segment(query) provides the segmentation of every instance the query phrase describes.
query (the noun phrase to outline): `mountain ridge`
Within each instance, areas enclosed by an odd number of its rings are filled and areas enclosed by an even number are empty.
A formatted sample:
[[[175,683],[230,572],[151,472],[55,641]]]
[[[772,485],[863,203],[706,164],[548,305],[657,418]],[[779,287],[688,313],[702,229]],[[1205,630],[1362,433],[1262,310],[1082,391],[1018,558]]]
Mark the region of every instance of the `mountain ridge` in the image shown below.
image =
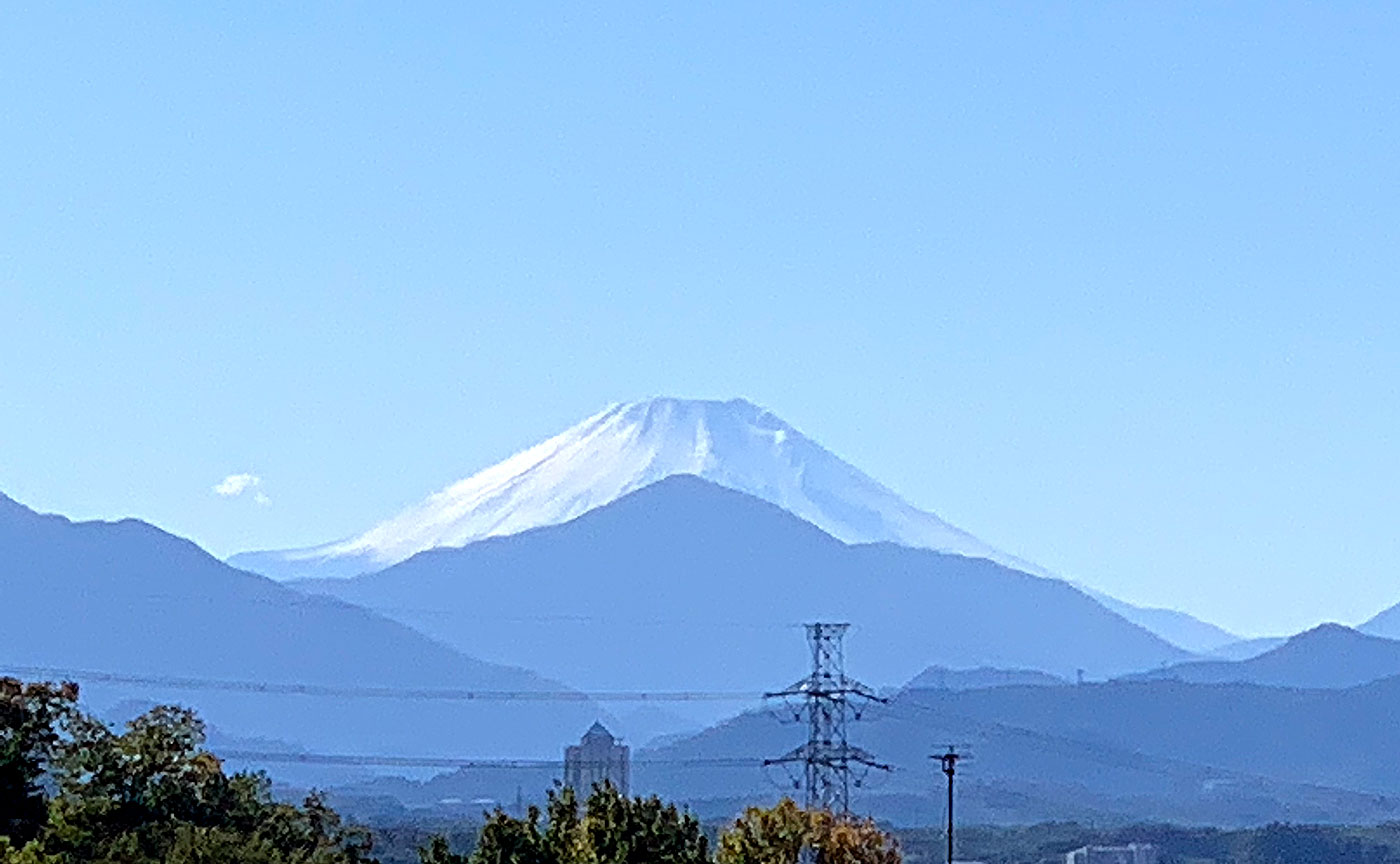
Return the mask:
[[[1175,680],[1193,683],[1245,683],[1273,686],[1316,689],[1345,689],[1400,675],[1400,641],[1366,634],[1340,624],[1328,622],[1289,637],[1282,644],[1251,658],[1237,661],[1223,660],[1194,660],[1131,676],[1135,680]]]
[[[1400,604],[1396,604],[1385,609],[1355,628],[1359,631],[1369,635],[1400,640]]]
[[[1241,637],[1213,624],[1184,612],[1168,608],[1132,604],[1077,582],[1071,582],[1111,610],[1157,634],[1175,645],[1193,653],[1207,654],[1241,641]]]
[[[485,662],[461,653],[390,618],[334,598],[312,597],[258,575],[229,567],[192,542],[138,519],[75,522],[59,515],[38,513],[9,498],[0,503],[0,595],[15,610],[0,631],[0,669],[90,670],[129,680],[81,681],[85,700],[113,704],[126,700],[189,703],[193,697],[208,720],[234,734],[277,739],[344,752],[374,752],[375,746],[461,755],[458,729],[475,724],[474,744],[482,754],[518,756],[521,752],[552,753],[554,742],[601,709],[586,701],[559,706],[504,706],[491,712],[467,703],[359,699],[259,692],[254,688],[191,686],[176,680],[296,684],[332,687],[445,688],[523,691],[569,689],[526,669]]]

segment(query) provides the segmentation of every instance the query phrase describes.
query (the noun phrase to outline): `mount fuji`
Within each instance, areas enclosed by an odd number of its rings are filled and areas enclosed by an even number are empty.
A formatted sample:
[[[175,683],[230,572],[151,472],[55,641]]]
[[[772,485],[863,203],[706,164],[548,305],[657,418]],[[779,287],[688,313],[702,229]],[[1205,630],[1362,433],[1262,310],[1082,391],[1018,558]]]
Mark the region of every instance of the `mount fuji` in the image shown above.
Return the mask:
[[[228,560],[233,566],[283,581],[345,579],[385,570],[429,550],[461,548],[486,539],[513,535],[569,522],[670,477],[690,475],[773,504],[846,544],[886,543],[991,561],[1022,573],[1058,579],[1040,566],[996,548],[929,512],[919,509],[764,408],[742,399],[719,401],[659,398],[612,405],[561,433],[434,494],[419,503],[351,538],[309,548],[238,553]],[[1095,599],[1126,619],[1190,652],[1207,652],[1239,638],[1181,612],[1137,607],[1095,592]]]
[[[312,548],[240,553],[229,559],[231,565],[277,579],[342,578],[382,570],[429,549],[462,547],[479,540],[564,523],[668,477],[690,474],[774,504],[848,544],[884,542],[990,560],[1033,575],[1050,575],[1036,565],[1000,551],[933,514],[917,508],[768,411],[745,400],[717,401],[656,398],[611,406],[562,433],[436,493],[420,503],[354,537]]]

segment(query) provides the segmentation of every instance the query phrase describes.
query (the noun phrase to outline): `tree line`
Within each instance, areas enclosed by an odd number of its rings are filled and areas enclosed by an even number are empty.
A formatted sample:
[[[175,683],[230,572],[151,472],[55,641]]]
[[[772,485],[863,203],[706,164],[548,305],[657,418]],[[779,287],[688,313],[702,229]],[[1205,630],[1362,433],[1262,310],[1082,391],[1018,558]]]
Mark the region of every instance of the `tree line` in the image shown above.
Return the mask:
[[[79,709],[77,684],[27,683],[0,677],[0,864],[370,864],[375,861],[372,833],[348,824],[315,792],[297,804],[275,800],[264,773],[227,773],[219,759],[205,748],[205,726],[192,710],[175,706],[158,706],[117,730]],[[655,797],[629,798],[603,783],[581,801],[572,788],[551,790],[545,808],[532,807],[522,818],[498,810],[488,816],[471,851],[452,851],[445,836],[433,836],[418,852],[421,864],[795,864],[806,850],[817,864],[902,864],[897,842],[872,822],[801,809],[788,799],[771,808],[750,808],[712,843],[696,817]]]

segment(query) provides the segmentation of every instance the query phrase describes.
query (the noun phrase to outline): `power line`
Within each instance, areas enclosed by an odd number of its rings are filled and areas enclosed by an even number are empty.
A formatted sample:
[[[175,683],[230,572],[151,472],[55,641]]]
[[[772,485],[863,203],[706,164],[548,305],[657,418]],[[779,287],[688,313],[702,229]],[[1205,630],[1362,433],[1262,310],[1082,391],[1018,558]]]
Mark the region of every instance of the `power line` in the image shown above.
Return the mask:
[[[443,768],[470,770],[497,769],[560,769],[565,764],[560,760],[506,759],[457,759],[441,757],[424,757],[381,755],[308,753],[302,752],[267,752],[215,748],[215,754],[224,760],[321,765]],[[631,761],[632,766],[736,768],[761,768],[764,760],[753,758],[737,758],[715,757],[711,758],[643,759]]]
[[[142,675],[52,667],[5,665],[0,671],[15,675],[93,682],[156,686],[174,689],[346,698],[373,698],[481,702],[735,702],[760,700],[764,694],[744,691],[662,691],[494,690],[323,685],[306,683],[257,681]]]
[[[462,622],[486,622],[510,624],[561,624],[618,627],[670,627],[693,624],[693,619],[681,617],[669,618],[652,618],[622,617],[577,613],[510,615],[477,614],[439,607],[376,606],[341,598],[334,594],[299,591],[297,597],[239,597],[237,603],[272,606],[288,609],[302,607],[322,609],[334,606],[349,607],[395,620],[397,616],[442,618]],[[730,619],[706,620],[706,627],[774,632],[799,629],[805,626],[801,622],[759,621]],[[129,599],[135,599],[184,603],[228,604],[226,599],[204,595],[165,593],[124,594]]]

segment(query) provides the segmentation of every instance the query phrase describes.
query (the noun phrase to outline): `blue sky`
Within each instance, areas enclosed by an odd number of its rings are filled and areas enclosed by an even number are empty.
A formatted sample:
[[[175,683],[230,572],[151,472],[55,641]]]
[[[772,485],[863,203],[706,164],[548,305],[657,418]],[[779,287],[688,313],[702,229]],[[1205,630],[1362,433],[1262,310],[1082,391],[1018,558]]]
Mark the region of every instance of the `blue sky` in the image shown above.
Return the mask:
[[[656,394],[752,398],[919,504],[1001,547],[1127,599],[1177,606],[1247,633],[1285,632],[1330,618],[1354,623],[1400,599],[1400,339],[1400,51],[1400,11],[1392,4],[714,4],[563,6],[359,4],[10,4],[0,19],[0,492],[73,517],[141,516],[221,554],[340,538],[615,401]],[[254,472],[267,504],[210,491],[224,476]]]

